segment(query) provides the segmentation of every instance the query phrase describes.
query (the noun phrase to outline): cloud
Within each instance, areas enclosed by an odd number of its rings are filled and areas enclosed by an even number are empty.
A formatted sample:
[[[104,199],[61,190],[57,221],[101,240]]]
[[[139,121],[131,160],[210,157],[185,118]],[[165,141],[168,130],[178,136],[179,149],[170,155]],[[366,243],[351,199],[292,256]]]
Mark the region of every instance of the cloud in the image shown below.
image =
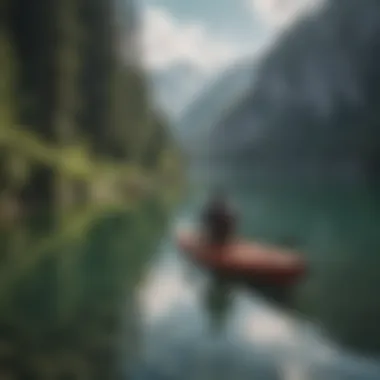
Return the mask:
[[[248,0],[248,5],[252,11],[256,12],[268,25],[277,29],[282,27],[287,26],[296,20],[301,16],[319,9],[325,2],[325,0]]]
[[[226,40],[214,34],[206,26],[196,22],[186,23],[179,20],[166,8],[147,4],[142,10],[142,16],[140,33],[143,62],[152,80],[152,90],[156,104],[171,116],[178,116],[210,78],[216,75],[226,67],[251,51],[248,47],[251,42]]]
[[[232,43],[220,39],[209,34],[205,27],[199,24],[185,24],[177,20],[171,13],[160,7],[146,6],[143,12],[141,36],[142,40],[143,58],[144,62],[148,69],[155,70],[159,70],[180,63],[188,63],[198,67],[205,71],[211,71],[228,63],[241,54],[241,48]]]

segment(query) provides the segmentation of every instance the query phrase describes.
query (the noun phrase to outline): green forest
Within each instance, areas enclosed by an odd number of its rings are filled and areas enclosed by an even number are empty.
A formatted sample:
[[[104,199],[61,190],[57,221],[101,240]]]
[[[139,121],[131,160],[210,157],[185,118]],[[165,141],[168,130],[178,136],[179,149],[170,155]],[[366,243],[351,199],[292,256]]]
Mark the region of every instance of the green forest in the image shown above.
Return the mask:
[[[165,117],[154,111],[149,98],[149,88],[140,64],[135,39],[137,26],[133,3],[103,0],[3,0],[1,4],[0,45],[0,65],[3,78],[0,85],[0,216],[2,220],[36,212],[42,209],[58,212],[94,203],[98,204],[123,203],[144,193],[155,179],[172,171],[177,160]]]
[[[0,378],[35,379],[122,379],[127,359],[134,355],[138,332],[133,292],[166,225],[168,205],[179,186],[179,154],[172,138],[167,120],[152,105],[146,76],[141,67],[136,39],[138,24],[133,2],[126,0],[1,0],[0,5],[0,68],[2,75],[0,89]]]

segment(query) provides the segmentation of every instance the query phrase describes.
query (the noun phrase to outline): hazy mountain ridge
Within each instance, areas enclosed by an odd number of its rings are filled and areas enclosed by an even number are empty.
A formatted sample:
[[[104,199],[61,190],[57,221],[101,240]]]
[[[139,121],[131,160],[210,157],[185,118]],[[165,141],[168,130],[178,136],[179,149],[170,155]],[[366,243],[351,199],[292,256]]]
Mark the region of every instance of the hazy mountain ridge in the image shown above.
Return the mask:
[[[234,65],[221,73],[213,80],[205,85],[202,90],[198,92],[196,99],[188,106],[182,114],[177,124],[181,134],[185,146],[192,152],[199,147],[199,142],[203,141],[212,128],[217,122],[231,106],[243,98],[245,94],[249,89],[254,79],[255,68],[253,62],[245,60]]]
[[[183,109],[186,107],[191,100],[193,94],[197,92],[206,80],[202,71],[197,67],[193,65],[185,63],[175,64],[165,69],[159,71],[152,74],[150,81],[152,85],[152,90],[154,94],[154,98],[159,100],[159,106],[173,118],[178,118]]]
[[[297,23],[282,36],[271,50],[259,63],[256,72],[256,80],[249,92],[219,123],[215,123],[210,134],[202,145],[203,152],[222,158],[230,157],[252,163],[264,162],[276,171],[280,166],[298,170],[297,164],[302,161],[306,171],[311,168],[323,170],[331,166],[331,162],[341,162],[350,171],[360,172],[360,166],[372,173],[378,162],[379,138],[380,70],[380,42],[378,38],[380,31],[380,2],[373,0],[349,0],[344,2],[332,1],[321,11]],[[198,109],[192,108],[193,114],[201,114],[208,109],[202,100]]]

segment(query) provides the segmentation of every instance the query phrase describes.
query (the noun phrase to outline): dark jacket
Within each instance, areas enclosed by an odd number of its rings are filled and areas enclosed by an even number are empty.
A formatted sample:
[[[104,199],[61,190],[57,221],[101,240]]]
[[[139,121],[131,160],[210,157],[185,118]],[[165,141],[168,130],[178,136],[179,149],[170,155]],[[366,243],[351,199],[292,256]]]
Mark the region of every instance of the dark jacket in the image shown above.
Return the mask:
[[[211,244],[225,244],[230,238],[234,232],[236,220],[235,221],[235,216],[229,204],[224,201],[220,200],[214,200],[209,203],[206,207],[203,213],[202,219],[204,232],[206,237]]]

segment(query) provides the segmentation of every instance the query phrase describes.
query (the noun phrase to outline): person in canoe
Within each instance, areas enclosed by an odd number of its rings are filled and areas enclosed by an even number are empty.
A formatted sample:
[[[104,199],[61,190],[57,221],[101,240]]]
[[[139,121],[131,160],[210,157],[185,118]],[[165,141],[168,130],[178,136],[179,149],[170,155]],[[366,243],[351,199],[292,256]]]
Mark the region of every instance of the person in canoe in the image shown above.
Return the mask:
[[[228,243],[232,238],[235,232],[236,222],[236,216],[230,204],[222,191],[218,190],[213,195],[206,205],[201,217],[202,221],[202,234],[207,244],[216,245],[220,245],[222,246]]]

